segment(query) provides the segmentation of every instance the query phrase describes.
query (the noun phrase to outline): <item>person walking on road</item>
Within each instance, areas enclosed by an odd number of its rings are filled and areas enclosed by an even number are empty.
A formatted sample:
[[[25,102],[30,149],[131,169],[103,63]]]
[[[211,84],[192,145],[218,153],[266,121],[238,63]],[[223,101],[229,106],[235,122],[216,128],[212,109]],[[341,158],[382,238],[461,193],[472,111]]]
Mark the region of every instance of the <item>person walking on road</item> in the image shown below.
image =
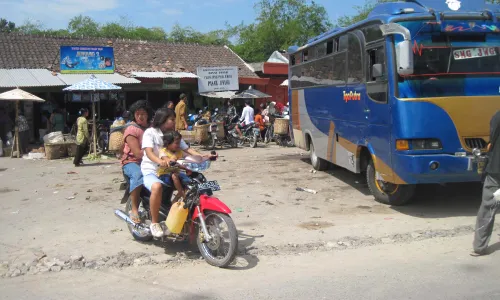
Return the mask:
[[[77,134],[76,138],[77,148],[73,163],[75,167],[79,167],[82,162],[82,159],[84,155],[86,146],[89,140],[89,136],[88,123],[87,118],[90,112],[85,108],[80,109],[80,116],[77,120]]]
[[[480,205],[477,217],[476,224],[472,256],[478,256],[485,255],[492,233],[495,219],[495,215],[500,207],[500,202],[495,199],[494,193],[500,189],[500,142],[499,138],[500,132],[500,111],[497,112],[490,121],[490,142],[488,145],[488,161],[485,169],[486,175],[483,186],[481,207]]]
[[[175,109],[176,119],[175,124],[175,128],[177,131],[181,130],[185,130],[188,128],[187,121],[187,116],[186,103],[187,97],[184,93],[180,95],[180,100],[178,104],[176,105]]]

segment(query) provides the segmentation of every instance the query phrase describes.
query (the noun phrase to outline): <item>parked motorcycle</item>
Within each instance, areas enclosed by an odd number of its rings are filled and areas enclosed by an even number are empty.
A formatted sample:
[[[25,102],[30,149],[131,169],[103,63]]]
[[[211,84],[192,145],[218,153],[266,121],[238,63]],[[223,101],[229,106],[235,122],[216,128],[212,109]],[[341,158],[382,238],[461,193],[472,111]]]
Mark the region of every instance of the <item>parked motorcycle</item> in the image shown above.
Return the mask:
[[[227,267],[234,259],[237,251],[238,241],[238,234],[234,222],[230,216],[231,210],[218,198],[213,197],[213,192],[221,190],[219,184],[215,181],[208,181],[202,173],[210,167],[211,161],[197,156],[189,156],[177,162],[192,171],[190,177],[192,181],[186,186],[186,198],[182,208],[187,209],[187,216],[181,231],[175,235],[169,227],[163,239],[176,241],[196,238],[197,245],[203,258],[211,265],[219,267]],[[141,219],[141,224],[134,224],[128,215],[132,205],[127,186],[121,203],[126,203],[125,212],[119,210],[115,211],[116,216],[127,222],[128,228],[135,240],[143,242],[153,239],[149,227],[151,223],[150,204],[150,194],[148,190],[143,188],[140,195],[139,215]],[[173,187],[164,186],[160,211],[160,221],[166,221],[173,203],[171,203]]]
[[[99,151],[99,152],[104,153],[108,151],[110,131],[111,123],[112,125],[113,121],[107,120],[102,120],[97,122],[97,147]]]
[[[255,122],[251,122],[248,124],[246,124],[240,129],[242,133],[242,137],[241,137],[237,134],[235,129],[233,129],[231,134],[235,134],[238,138],[238,146],[242,147],[248,142],[251,148],[255,148],[259,139],[260,133],[260,131],[258,127]]]
[[[225,115],[223,119],[224,125],[224,129],[225,135],[223,140],[220,144],[226,144],[230,145],[231,148],[236,148],[238,145],[239,136],[238,135],[234,128],[238,125],[237,124],[239,117],[236,115]]]

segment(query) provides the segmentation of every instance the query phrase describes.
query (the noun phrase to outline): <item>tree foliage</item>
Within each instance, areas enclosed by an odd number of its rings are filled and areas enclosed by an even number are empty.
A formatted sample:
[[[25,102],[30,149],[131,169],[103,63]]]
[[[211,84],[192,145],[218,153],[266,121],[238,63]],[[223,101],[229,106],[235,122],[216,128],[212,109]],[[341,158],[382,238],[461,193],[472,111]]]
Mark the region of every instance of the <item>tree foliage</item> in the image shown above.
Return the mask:
[[[238,34],[238,43],[232,48],[244,59],[251,62],[262,61],[267,59],[275,50],[285,50],[288,46],[298,44],[304,44],[309,38],[324,32],[328,30],[332,25],[328,19],[328,15],[324,7],[312,1],[304,0],[259,0],[255,6],[258,16],[255,23],[247,25],[241,25],[235,28]]]
[[[6,19],[0,18],[0,32],[10,32],[14,31],[16,26],[14,22],[8,21]]]
[[[353,15],[348,15],[338,18],[337,22],[337,26],[346,27],[361,21],[365,20],[373,9],[374,9],[377,4],[387,2],[392,2],[395,0],[367,0],[363,5],[359,5],[353,6],[357,13]]]

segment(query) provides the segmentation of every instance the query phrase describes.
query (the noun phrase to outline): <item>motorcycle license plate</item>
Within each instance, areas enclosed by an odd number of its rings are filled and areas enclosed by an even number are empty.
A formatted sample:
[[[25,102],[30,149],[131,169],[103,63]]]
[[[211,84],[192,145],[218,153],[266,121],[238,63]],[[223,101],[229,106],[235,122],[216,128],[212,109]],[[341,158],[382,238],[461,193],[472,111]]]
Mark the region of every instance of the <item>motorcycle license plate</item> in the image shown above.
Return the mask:
[[[255,135],[256,135],[260,134],[260,130],[258,128],[254,128],[253,131]]]
[[[221,189],[217,181],[210,181],[203,183],[199,185],[199,189],[202,190],[220,191]]]

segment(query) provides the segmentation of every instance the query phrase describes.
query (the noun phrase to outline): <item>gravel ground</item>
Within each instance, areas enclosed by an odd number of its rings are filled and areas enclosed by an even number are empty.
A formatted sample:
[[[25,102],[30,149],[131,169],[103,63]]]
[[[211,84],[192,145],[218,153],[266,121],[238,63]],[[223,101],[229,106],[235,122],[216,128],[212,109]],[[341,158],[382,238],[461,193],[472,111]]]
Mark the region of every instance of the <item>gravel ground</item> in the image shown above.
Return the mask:
[[[467,184],[443,186],[421,186],[414,203],[405,207],[391,207],[376,203],[370,195],[364,177],[338,168],[325,172],[313,172],[308,160],[308,154],[296,148],[271,147],[227,149],[219,151],[220,159],[206,174],[207,178],[218,181],[223,189],[215,194],[233,210],[232,216],[239,232],[239,252],[242,257],[252,257],[301,254],[311,252],[340,251],[386,244],[406,244],[416,241],[447,237],[472,236],[476,212],[480,202],[481,185]],[[200,256],[196,248],[186,243],[138,243],[132,239],[124,223],[113,215],[113,210],[125,208],[120,203],[122,192],[118,190],[122,176],[119,163],[114,159],[89,162],[83,167],[74,169],[70,160],[38,161],[0,158],[0,224],[4,230],[0,231],[0,276],[9,277],[62,271],[70,269],[100,269],[150,265],[175,266],[186,263],[198,263]],[[316,190],[316,194],[305,192],[301,188]],[[467,250],[471,243],[462,246]]]

